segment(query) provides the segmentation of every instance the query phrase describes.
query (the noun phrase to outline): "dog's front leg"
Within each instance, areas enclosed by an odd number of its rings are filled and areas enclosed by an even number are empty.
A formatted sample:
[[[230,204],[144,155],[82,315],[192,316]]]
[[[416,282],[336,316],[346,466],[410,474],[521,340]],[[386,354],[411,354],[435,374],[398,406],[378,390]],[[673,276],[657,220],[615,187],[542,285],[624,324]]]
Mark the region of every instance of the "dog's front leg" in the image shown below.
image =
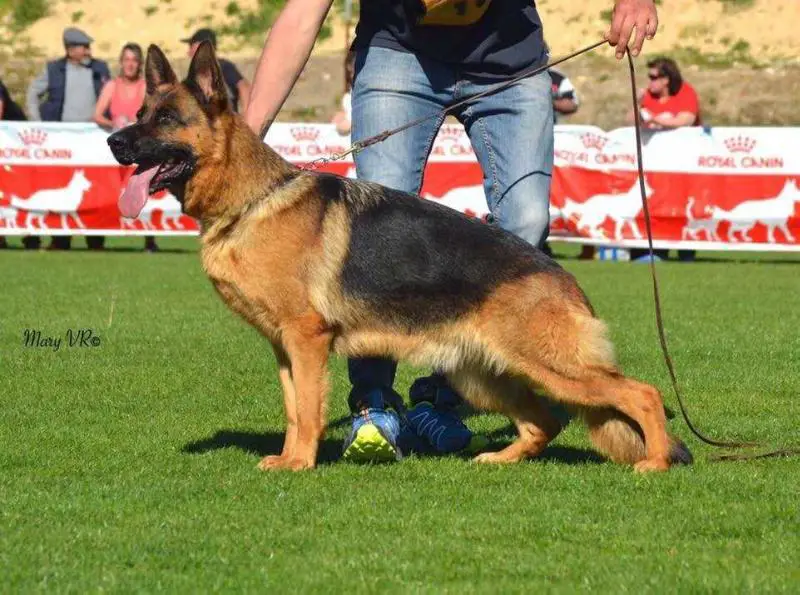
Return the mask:
[[[325,402],[327,394],[327,363],[332,337],[324,327],[318,316],[307,316],[282,329],[285,349],[291,363],[291,378],[295,394],[296,434],[293,452],[286,457],[276,457],[268,462],[262,461],[262,469],[288,469],[297,470],[311,468],[315,466],[319,443],[325,428]]]
[[[286,418],[286,430],[283,448],[280,455],[270,455],[263,458],[259,464],[259,468],[263,470],[282,466],[294,456],[297,438],[297,412],[296,395],[289,357],[282,345],[275,343],[272,344],[279,370],[279,377],[282,388]]]

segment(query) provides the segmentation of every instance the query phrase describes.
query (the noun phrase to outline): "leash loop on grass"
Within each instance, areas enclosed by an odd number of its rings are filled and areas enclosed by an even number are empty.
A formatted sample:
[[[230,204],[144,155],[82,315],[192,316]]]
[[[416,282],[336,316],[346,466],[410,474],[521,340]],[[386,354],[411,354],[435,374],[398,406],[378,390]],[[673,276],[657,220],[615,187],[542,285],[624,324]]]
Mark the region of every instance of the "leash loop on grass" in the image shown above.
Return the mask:
[[[660,344],[673,389],[677,399],[683,417],[689,428],[696,437],[707,444],[720,447],[737,448],[758,446],[753,443],[720,441],[709,438],[703,434],[694,426],[689,417],[679,390],[673,362],[669,354],[664,330],[658,283],[655,265],[654,251],[652,239],[651,220],[646,194],[642,150],[641,125],[635,78],[635,69],[632,57],[629,51],[626,51],[629,68],[634,111],[638,176],[643,208],[649,253],[649,262],[653,288],[656,322]]]
[[[690,431],[701,441],[715,447],[737,449],[759,447],[759,443],[715,440],[705,435],[696,428],[690,418],[679,389],[673,362],[669,353],[665,335],[658,283],[655,264],[650,214],[646,196],[642,151],[641,124],[636,87],[634,62],[629,50],[626,48],[629,70],[634,114],[638,176],[647,236],[654,299],[656,323],[661,349],[671,382],[682,416]],[[524,72],[507,81],[490,87],[484,91],[466,98],[434,113],[414,120],[393,129],[388,129],[376,135],[352,144],[349,150],[311,161],[300,168],[306,170],[315,169],[323,164],[341,159],[382,141],[389,137],[432,119],[440,117],[470,102],[482,97],[505,89],[522,79],[538,74],[556,65],[606,44],[607,40],[602,40],[532,70]],[[800,448],[784,448],[760,453],[750,453],[717,455],[711,460],[747,460],[800,454]]]

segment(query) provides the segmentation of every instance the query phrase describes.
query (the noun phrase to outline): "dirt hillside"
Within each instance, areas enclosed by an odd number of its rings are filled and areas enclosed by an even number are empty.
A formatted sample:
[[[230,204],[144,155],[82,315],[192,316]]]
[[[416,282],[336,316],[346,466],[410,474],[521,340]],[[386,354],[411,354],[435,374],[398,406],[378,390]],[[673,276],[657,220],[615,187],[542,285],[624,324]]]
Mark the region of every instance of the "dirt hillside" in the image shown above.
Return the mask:
[[[121,44],[131,39],[142,44],[158,43],[171,53],[182,53],[185,49],[178,40],[203,24],[219,26],[237,21],[237,15],[257,8],[259,0],[129,0],[122,5],[94,0],[55,0],[50,2],[50,14],[34,23],[26,32],[35,46],[42,48],[46,56],[61,53],[60,33],[64,27],[73,24],[85,28],[97,41],[97,54],[114,55]],[[702,53],[725,51],[738,42],[745,41],[753,53],[766,57],[790,59],[800,55],[800,37],[796,34],[800,19],[800,0],[664,0],[659,7],[661,26],[658,36],[650,45],[651,51],[664,51],[679,47],[691,47]],[[613,2],[609,0],[583,0],[579,2],[565,2],[561,0],[539,0],[538,5],[544,21],[548,39],[555,52],[566,52],[587,44],[605,28]],[[258,48],[242,44],[232,37],[222,41],[225,52],[235,57],[251,57]],[[341,23],[334,21],[334,36],[320,45],[320,52],[340,49],[344,36]]]

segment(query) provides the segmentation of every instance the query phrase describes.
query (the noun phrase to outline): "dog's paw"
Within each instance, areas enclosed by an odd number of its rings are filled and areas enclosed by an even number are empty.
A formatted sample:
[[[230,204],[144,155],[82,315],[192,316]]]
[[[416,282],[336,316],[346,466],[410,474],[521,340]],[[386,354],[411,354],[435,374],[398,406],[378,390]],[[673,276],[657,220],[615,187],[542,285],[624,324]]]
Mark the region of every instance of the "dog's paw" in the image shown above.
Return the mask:
[[[298,458],[290,458],[277,455],[265,456],[259,463],[258,468],[263,471],[272,470],[290,470],[297,471],[314,468],[314,463]]]
[[[509,457],[508,454],[503,451],[491,452],[482,453],[473,458],[473,462],[489,464],[505,464],[519,462],[518,458]]]
[[[280,468],[286,461],[285,457],[278,455],[272,455],[263,457],[256,467],[262,471],[271,469],[276,468]]]
[[[669,462],[665,460],[654,460],[646,459],[641,461],[640,461],[634,465],[634,470],[639,473],[656,472],[661,472],[669,470]]]

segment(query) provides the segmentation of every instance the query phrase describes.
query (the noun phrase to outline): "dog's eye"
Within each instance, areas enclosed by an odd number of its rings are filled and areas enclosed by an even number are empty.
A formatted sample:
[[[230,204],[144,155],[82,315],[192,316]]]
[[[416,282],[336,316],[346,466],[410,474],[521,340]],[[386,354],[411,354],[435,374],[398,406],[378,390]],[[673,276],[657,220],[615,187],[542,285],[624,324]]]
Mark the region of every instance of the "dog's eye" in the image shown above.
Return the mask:
[[[177,116],[172,111],[168,110],[163,110],[156,113],[156,120],[157,124],[162,125],[173,123],[177,121]]]

